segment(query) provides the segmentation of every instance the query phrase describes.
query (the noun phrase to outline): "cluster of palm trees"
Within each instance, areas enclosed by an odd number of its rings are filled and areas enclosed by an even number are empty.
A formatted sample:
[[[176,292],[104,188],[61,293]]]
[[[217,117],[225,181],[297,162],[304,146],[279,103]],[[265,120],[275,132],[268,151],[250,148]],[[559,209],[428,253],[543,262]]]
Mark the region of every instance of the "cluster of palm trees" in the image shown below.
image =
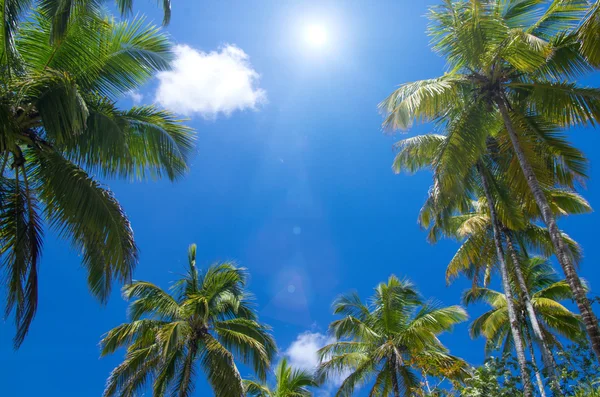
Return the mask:
[[[202,272],[195,267],[196,246],[189,247],[189,272],[168,292],[149,282],[131,281],[138,255],[129,220],[109,189],[92,177],[138,179],[166,177],[173,181],[185,174],[194,146],[194,132],[171,112],[150,105],[123,109],[118,101],[170,66],[170,44],[162,31],[139,18],[119,22],[105,12],[98,0],[4,0],[0,12],[0,267],[6,286],[5,316],[13,316],[16,326],[15,347],[22,345],[37,310],[38,269],[43,246],[43,232],[47,227],[71,243],[81,256],[91,294],[106,303],[114,280],[125,284],[124,295],[130,302],[130,321],[108,332],[101,343],[103,356],[126,347],[125,360],[109,375],[105,396],[134,396],[151,384],[153,395],[191,396],[199,366],[217,396],[309,396],[312,389],[331,379],[344,378],[336,395],[348,396],[367,383],[372,396],[427,394],[432,376],[460,383],[471,373],[465,361],[451,355],[437,337],[468,317],[461,306],[444,307],[422,298],[411,282],[391,276],[365,304],[357,294],[344,295],[334,302],[334,313],[342,316],[329,326],[335,341],[319,350],[321,364],[313,373],[294,368],[283,358],[275,368],[275,384],[268,384],[268,374],[277,355],[270,329],[259,321],[246,288],[246,271],[230,263],[217,264]],[[434,181],[418,219],[433,243],[444,236],[461,242],[446,271],[448,281],[465,274],[474,285],[464,296],[464,305],[483,301],[492,308],[471,323],[472,337],[485,336],[487,353],[499,349],[516,354],[525,397],[534,395],[533,374],[540,395],[561,393],[553,352],[561,347],[563,338],[578,340],[586,334],[592,349],[600,360],[600,328],[587,297],[587,287],[575,269],[582,256],[580,246],[556,225],[559,217],[590,212],[592,208],[575,190],[588,178],[586,156],[570,144],[565,130],[600,123],[600,89],[579,86],[575,80],[600,68],[600,0],[447,0],[429,11],[434,49],[445,58],[450,69],[441,77],[402,85],[381,104],[386,130],[409,129],[415,120],[433,122],[438,133],[400,140],[393,167],[396,172],[430,169]],[[235,362],[246,364],[256,375],[256,380],[242,380]],[[558,277],[547,259],[554,255],[566,278]],[[131,11],[132,1],[116,0],[122,15]],[[560,303],[573,298],[580,314],[575,314]],[[163,0],[164,24],[170,20],[170,0]],[[490,286],[498,273],[501,292]]]
[[[402,85],[380,105],[386,116],[384,127],[392,130],[409,128],[415,120],[434,122],[439,133],[414,137],[400,141],[393,168],[397,172],[429,168],[433,173],[433,183],[419,219],[432,241],[444,236],[458,239],[463,243],[446,271],[450,280],[460,272],[473,280],[474,290],[466,296],[466,300],[484,299],[497,309],[475,323],[474,334],[482,333],[496,346],[507,338],[517,355],[525,396],[532,396],[533,390],[528,374],[525,345],[535,342],[539,348],[552,388],[558,394],[551,349],[559,342],[547,331],[558,323],[574,321],[572,315],[563,307],[552,307],[553,316],[543,316],[547,301],[541,306],[533,285],[528,284],[527,264],[532,250],[547,256],[554,254],[564,273],[569,290],[562,289],[558,297],[574,297],[592,348],[600,360],[600,328],[586,295],[586,286],[575,270],[581,255],[579,247],[556,225],[559,216],[591,211],[589,205],[574,189],[586,179],[587,161],[584,154],[570,144],[564,130],[578,126],[593,126],[600,121],[600,89],[577,86],[576,79],[600,67],[600,2],[574,1],[474,1],[446,1],[430,11],[430,32],[435,50],[446,59],[449,69],[442,77]],[[485,288],[496,269],[500,275],[503,293],[492,293]]]
[[[366,385],[371,396],[396,396],[434,395],[429,379],[449,380],[448,388],[458,385],[472,376],[472,368],[463,360],[451,354],[437,337],[468,318],[466,310],[460,306],[444,307],[434,300],[425,300],[411,282],[393,276],[376,287],[374,293],[365,303],[356,292],[342,295],[333,303],[334,313],[342,317],[329,325],[332,341],[318,351],[319,366],[310,371],[294,368],[283,354],[274,370],[274,384],[269,384],[268,374],[278,351],[269,327],[260,322],[252,303],[252,295],[246,290],[247,272],[233,263],[218,263],[201,272],[196,265],[196,245],[191,245],[188,252],[188,268],[186,274],[166,291],[147,281],[137,281],[123,287],[123,297],[129,301],[129,322],[119,325],[105,334],[100,344],[103,357],[122,348],[126,349],[124,361],[111,372],[103,396],[136,396],[152,384],[152,396],[175,395],[185,397],[193,395],[196,368],[200,367],[217,397],[307,397],[324,384],[329,388],[338,381],[336,396],[352,396],[356,390]],[[547,345],[561,349],[561,336],[576,341],[583,337],[580,318],[559,302],[572,296],[567,281],[559,279],[547,260],[533,256],[522,263],[523,277]],[[471,323],[472,337],[484,336],[487,340],[486,353],[501,349],[510,353],[516,343],[511,333],[508,294],[484,287],[475,287],[464,293],[464,305],[485,301],[492,308]],[[518,327],[529,350],[540,394],[545,397],[547,385],[535,360],[533,327],[526,319],[527,312],[523,302],[513,298],[519,318]],[[246,364],[256,375],[255,379],[243,379],[235,362]],[[516,290],[520,287],[513,281],[512,289]]]
[[[281,359],[275,369],[275,385],[268,385],[267,377],[277,349],[269,327],[260,323],[252,304],[252,296],[246,289],[246,270],[231,263],[218,263],[201,272],[196,266],[196,245],[191,245],[188,252],[188,271],[167,291],[149,282],[137,281],[123,287],[123,296],[130,302],[128,312],[131,320],[107,332],[101,341],[102,355],[112,354],[121,347],[126,347],[125,359],[109,376],[103,396],[136,396],[151,382],[153,396],[176,395],[182,397],[191,396],[194,389],[195,368],[200,367],[217,397],[255,396],[260,397],[303,397],[312,395],[311,390],[332,378],[342,377],[343,381],[337,392],[338,396],[351,396],[355,389],[373,379],[371,396],[410,395],[421,388],[421,380],[431,376],[442,376],[455,380],[464,379],[470,372],[466,362],[449,354],[448,349],[438,340],[438,335],[467,319],[467,312],[460,306],[442,307],[434,301],[424,301],[412,283],[391,276],[388,281],[377,286],[374,294],[366,304],[354,293],[339,297],[334,304],[334,312],[343,317],[331,323],[330,330],[335,341],[317,352],[322,364],[312,372],[291,367],[286,358]],[[256,380],[243,380],[235,361],[248,365],[256,375]]]

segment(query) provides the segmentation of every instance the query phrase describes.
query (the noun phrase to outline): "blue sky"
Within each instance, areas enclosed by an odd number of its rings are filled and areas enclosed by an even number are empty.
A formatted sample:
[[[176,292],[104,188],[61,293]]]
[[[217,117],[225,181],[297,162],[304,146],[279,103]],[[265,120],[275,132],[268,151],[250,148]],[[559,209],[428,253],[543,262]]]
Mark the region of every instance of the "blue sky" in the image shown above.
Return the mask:
[[[426,297],[435,297],[447,305],[459,303],[465,279],[446,287],[444,269],[458,245],[447,240],[431,247],[415,220],[430,183],[429,174],[394,175],[390,169],[395,138],[382,134],[377,106],[399,83],[438,76],[444,71],[443,61],[429,50],[426,33],[425,9],[438,1],[279,1],[183,1],[173,3],[172,23],[167,30],[191,63],[182,65],[183,76],[169,75],[165,79],[184,79],[183,88],[155,80],[134,98],[144,103],[157,100],[186,112],[199,136],[189,175],[177,183],[107,181],[129,215],[141,253],[135,277],[167,287],[184,269],[187,245],[198,243],[198,263],[204,267],[214,261],[232,259],[251,270],[251,289],[256,295],[261,319],[273,326],[279,349],[306,363],[308,347],[323,342],[331,316],[331,303],[338,294],[354,289],[366,298],[376,284],[392,274],[412,279]],[[126,320],[125,307],[117,286],[107,307],[100,306],[88,293],[78,256],[66,243],[47,233],[40,273],[40,306],[27,340],[18,352],[13,352],[11,341],[14,330],[9,319],[0,326],[0,379],[5,396],[100,396],[108,373],[123,357],[119,354],[100,360],[97,343],[104,332]],[[560,225],[584,247],[585,258],[580,271],[594,287],[600,284],[600,249],[593,226],[600,222],[600,217],[595,213],[562,221]],[[202,68],[224,64],[247,71],[251,85],[225,98],[213,98]],[[572,131],[572,140],[587,152],[591,161],[591,179],[584,194],[593,206],[600,206],[599,142],[597,130]],[[466,323],[442,338],[452,352],[476,364],[483,360],[483,341],[470,341]],[[304,26],[317,23],[327,28],[330,40],[321,48],[309,48],[302,36]],[[152,5],[138,0],[135,9],[160,23],[161,12]],[[212,395],[199,371],[196,396]],[[428,133],[429,126],[417,126],[410,133]],[[600,85],[599,76],[591,76],[586,83]],[[122,105],[129,106],[133,99],[125,98]],[[211,106],[226,113],[206,111]],[[472,308],[471,315],[480,313],[481,308]],[[193,92],[197,84],[207,89]]]

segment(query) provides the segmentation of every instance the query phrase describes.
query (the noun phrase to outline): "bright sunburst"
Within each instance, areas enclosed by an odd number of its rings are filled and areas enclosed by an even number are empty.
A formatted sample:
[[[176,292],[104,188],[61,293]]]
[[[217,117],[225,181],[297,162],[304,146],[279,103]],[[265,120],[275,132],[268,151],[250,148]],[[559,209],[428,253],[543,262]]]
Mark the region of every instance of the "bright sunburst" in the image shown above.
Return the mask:
[[[304,37],[305,41],[310,47],[317,48],[322,48],[326,46],[328,42],[328,31],[324,26],[316,24],[312,24],[306,26],[304,30]]]

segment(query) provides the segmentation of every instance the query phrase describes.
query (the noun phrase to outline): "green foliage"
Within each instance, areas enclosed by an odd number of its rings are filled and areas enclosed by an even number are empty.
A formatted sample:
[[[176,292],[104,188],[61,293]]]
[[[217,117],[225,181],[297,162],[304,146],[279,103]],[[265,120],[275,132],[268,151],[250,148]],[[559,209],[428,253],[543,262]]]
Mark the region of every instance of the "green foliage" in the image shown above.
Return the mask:
[[[250,302],[251,297],[246,290],[246,270],[231,263],[216,263],[203,272],[196,267],[196,245],[191,245],[188,252],[189,265],[187,273],[167,291],[149,282],[137,281],[123,287],[123,296],[130,302],[128,313],[131,321],[109,331],[101,340],[102,356],[111,354],[121,347],[128,348],[123,363],[113,370],[107,382],[104,396],[132,396],[144,390],[147,383],[152,383],[153,396],[175,395],[185,397],[192,396],[195,382],[195,368],[199,365],[204,372],[215,394],[222,397],[240,397],[244,392],[242,381],[234,360],[238,360],[252,368],[260,380],[265,381],[276,347],[268,327],[259,322]],[[313,383],[306,383],[306,374],[292,371],[281,364],[279,368],[285,379],[298,381],[299,391]]]
[[[28,12],[32,9],[38,9],[42,11],[49,26],[50,35],[45,38],[50,43],[58,47],[62,45],[64,40],[82,13],[99,11],[104,5],[104,1],[98,0],[5,0],[0,9],[0,18],[3,22],[0,26],[0,62],[13,61],[18,57],[14,47],[15,37],[20,25],[29,19]],[[122,16],[126,16],[132,12],[133,0],[115,0],[116,6]],[[167,25],[170,21],[171,11],[171,0],[162,0],[163,16],[163,25]]]
[[[457,389],[457,394],[464,397],[515,397],[522,396],[522,392],[519,387],[520,380],[516,373],[518,367],[514,359],[508,355],[501,358],[488,358],[482,366],[476,368],[472,376],[466,379],[465,383]]]
[[[292,368],[288,363],[285,357],[279,363],[275,369],[275,384],[273,388],[269,388],[269,386],[264,383],[257,382],[252,380],[244,380],[244,387],[247,396],[252,397],[308,397],[312,396],[310,389],[319,386],[312,372]]]
[[[449,354],[438,338],[439,334],[451,330],[454,325],[466,320],[468,314],[459,306],[443,307],[434,302],[424,302],[411,282],[391,276],[387,282],[379,284],[367,304],[363,303],[358,295],[354,293],[340,296],[334,303],[334,312],[343,318],[330,323],[330,332],[337,340],[319,350],[321,362],[318,372],[320,379],[325,380],[343,373],[348,373],[335,396],[350,396],[361,385],[370,384],[370,396],[387,396],[392,393],[410,395],[420,389],[419,372],[425,371],[434,376],[440,375],[453,379],[460,379],[467,374],[468,368],[465,362]]]
[[[597,0],[591,4],[587,14],[583,22],[577,32],[577,36],[581,43],[581,52],[584,54],[588,61],[596,67],[600,67],[600,0]]]
[[[473,369],[471,374],[461,384],[456,384],[451,388],[435,388],[425,396],[456,397],[519,397],[523,395],[520,378],[517,373],[518,366],[514,357],[508,354],[498,357],[488,357],[483,364]],[[559,376],[564,397],[596,397],[600,391],[597,386],[600,381],[600,369],[589,347],[584,343],[571,345],[557,353]]]
[[[589,396],[594,396],[600,392],[596,387],[600,381],[600,366],[589,346],[586,341],[581,341],[580,343],[567,346],[556,354],[557,358],[559,377],[561,381],[562,389],[566,391],[568,395],[572,395],[577,397],[584,396],[588,392],[596,393]]]
[[[572,294],[566,281],[558,279],[556,273],[544,258],[534,257],[522,262],[522,270],[532,302],[547,344],[554,349],[562,349],[561,337],[579,341],[583,340],[582,327],[579,317],[573,313],[560,303],[561,300],[572,299]],[[508,320],[506,297],[503,293],[486,288],[474,288],[464,292],[463,299],[465,305],[481,302],[485,303],[492,308],[474,320],[469,331],[473,337],[485,336],[486,340],[486,354],[505,347],[505,351],[512,346]],[[528,327],[524,335],[532,335],[531,325],[524,317],[519,323],[520,327]],[[515,298],[515,307],[519,313],[525,313],[526,309],[523,302]],[[512,287],[515,292],[519,292],[519,287],[514,280]],[[526,338],[525,343],[533,345],[534,341]]]
[[[0,269],[7,280],[6,316],[14,314],[17,331],[14,342],[16,348],[23,342],[36,311],[39,258],[42,250],[44,224],[50,227],[80,252],[91,292],[103,303],[108,299],[113,281],[129,282],[138,258],[132,230],[124,211],[110,190],[96,181],[91,175],[137,179],[166,176],[173,181],[185,173],[194,142],[192,131],[171,113],[153,106],[141,106],[130,109],[119,109],[115,103],[128,92],[139,88],[158,72],[167,68],[171,58],[170,45],[165,35],[139,17],[127,22],[117,22],[90,2],[79,3],[69,18],[69,28],[54,45],[50,44],[54,27],[48,8],[30,10],[31,2],[6,2],[4,18],[26,18],[18,23],[4,20],[4,51],[0,53],[0,130]]]
[[[587,161],[583,153],[572,146],[559,130],[567,127],[596,124],[600,119],[600,89],[578,85],[575,81],[594,68],[595,49],[588,46],[598,44],[597,14],[599,1],[592,5],[585,1],[448,1],[431,8],[429,15],[433,47],[447,62],[448,70],[442,77],[403,84],[379,105],[385,116],[383,128],[393,130],[410,128],[415,121],[436,123],[437,134],[410,138],[395,145],[399,150],[393,165],[394,172],[413,171],[428,167],[433,170],[433,185],[420,215],[420,224],[429,231],[428,239],[435,243],[442,235],[462,241],[462,245],[448,267],[447,281],[462,273],[473,280],[473,299],[477,293],[495,309],[476,320],[474,334],[484,334],[494,348],[504,345],[507,352],[511,348],[509,335],[513,336],[526,395],[530,396],[524,350],[521,345],[520,330],[528,319],[518,318],[506,263],[518,268],[517,250],[525,259],[529,248],[549,256],[556,252],[580,308],[584,312],[590,309],[579,279],[572,266],[581,256],[581,251],[575,242],[557,229],[556,218],[565,214],[590,212],[590,205],[573,191],[587,178]],[[535,311],[545,313],[545,327],[574,338],[579,332],[579,325],[574,316],[553,299],[537,296]],[[593,315],[585,315],[586,329],[599,355],[600,331]],[[497,265],[503,277],[503,293],[477,288],[481,284],[487,285]],[[517,299],[527,301],[528,289],[520,279],[520,288],[514,288]],[[531,306],[527,306],[529,320],[537,324],[537,315]],[[547,344],[556,344],[556,339],[546,330]],[[536,339],[544,339],[543,332],[535,325]],[[549,230],[544,232],[537,224],[542,219]],[[542,352],[547,364],[548,351],[544,348]],[[562,291],[564,285],[554,288]]]

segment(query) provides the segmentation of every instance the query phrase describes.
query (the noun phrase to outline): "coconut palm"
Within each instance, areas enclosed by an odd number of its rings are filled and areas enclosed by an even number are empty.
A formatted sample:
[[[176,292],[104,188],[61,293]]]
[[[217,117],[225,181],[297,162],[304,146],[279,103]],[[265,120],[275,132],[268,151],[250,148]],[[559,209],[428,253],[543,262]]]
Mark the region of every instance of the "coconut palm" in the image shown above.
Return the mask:
[[[318,351],[322,361],[317,373],[324,380],[330,377],[348,373],[335,396],[350,396],[357,387],[375,379],[369,395],[374,396],[403,395],[409,396],[419,388],[419,380],[415,371],[420,370],[420,363],[427,362],[429,368],[434,361],[439,371],[445,371],[448,377],[457,378],[466,373],[466,364],[461,360],[450,355],[438,338],[439,334],[451,330],[454,325],[468,319],[465,310],[459,306],[442,307],[434,302],[424,302],[412,283],[392,275],[386,282],[378,285],[368,303],[363,303],[356,292],[341,296],[334,302],[334,313],[344,317],[331,323],[330,331],[337,340]]]
[[[435,243],[442,234],[462,241],[466,239],[448,267],[447,277],[449,281],[460,273],[465,273],[473,279],[474,284],[478,284],[480,271],[483,269],[485,282],[490,278],[490,270],[498,266],[505,290],[509,289],[509,271],[504,256],[505,252],[514,257],[516,250],[512,241],[510,228],[519,230],[519,238],[551,255],[553,251],[546,231],[529,222],[540,214],[525,193],[520,201],[513,198],[506,186],[509,182],[519,192],[525,183],[511,176],[510,165],[502,148],[503,128],[490,119],[487,128],[497,132],[486,139],[487,153],[473,164],[463,161],[462,168],[468,170],[460,181],[453,173],[447,172],[447,148],[457,125],[452,122],[443,127],[447,135],[430,134],[401,140],[396,146],[399,150],[392,166],[396,172],[408,171],[412,172],[429,167],[433,169],[435,183],[428,199],[420,214],[420,224],[429,230],[429,240]],[[549,179],[553,178],[559,183],[571,186],[574,179],[583,178],[585,174],[581,164],[584,160],[580,153],[552,136],[553,129],[539,129],[548,142],[536,149],[534,153],[546,148],[551,155],[539,156],[540,171]],[[560,189],[546,189],[546,193],[551,199],[553,212],[561,213],[581,213],[591,210],[586,201],[572,191]],[[520,329],[515,323],[519,320],[510,299],[508,310],[515,326],[511,328],[517,342],[515,348],[526,393],[531,393],[524,346],[519,342],[522,338]],[[550,365],[549,352],[546,346],[533,309],[528,299],[527,288],[523,287],[523,298],[545,361]],[[574,255],[579,254],[577,244],[563,234]],[[517,261],[513,267],[518,279],[522,279]],[[561,164],[567,164],[557,172]],[[495,215],[495,223],[490,215]]]
[[[586,16],[576,33],[577,38],[581,44],[581,52],[586,57],[587,61],[596,67],[600,67],[600,0],[591,3]]]
[[[268,327],[259,323],[255,312],[249,303],[250,296],[245,289],[247,276],[246,270],[231,263],[216,263],[202,273],[196,266],[196,245],[191,245],[188,252],[189,268],[186,275],[174,284],[169,292],[149,282],[137,281],[123,288],[123,296],[128,300],[130,321],[110,330],[101,340],[102,356],[114,353],[118,348],[125,346],[127,350],[124,361],[111,372],[103,396],[134,396],[151,380],[153,396],[175,395],[183,397],[192,395],[194,388],[196,368],[201,367],[216,396],[225,397],[241,397],[244,392],[242,381],[234,360],[238,360],[252,367],[259,379],[264,380],[276,350],[275,344]]]
[[[283,358],[276,367],[275,372],[275,384],[273,388],[269,387],[265,382],[258,382],[251,380],[244,380],[244,386],[247,396],[262,397],[309,397],[312,395],[310,391],[310,387],[317,387],[318,383],[311,372],[294,368],[289,365],[287,359]]]
[[[41,14],[50,24],[49,33],[44,39],[60,48],[68,32],[72,23],[76,22],[82,12],[97,11],[104,7],[105,0],[5,0],[0,10],[0,57],[0,62],[4,68],[18,59],[18,50],[14,47],[20,25],[29,19],[31,9],[39,9]],[[116,7],[120,12],[121,16],[126,16],[132,12],[133,0],[115,0]],[[171,15],[171,0],[162,0],[163,16],[163,25],[168,25]],[[16,66],[11,64],[11,68]]]
[[[561,338],[566,338],[579,343],[584,336],[580,317],[561,304],[560,301],[572,300],[572,293],[568,287],[566,280],[561,280],[546,259],[542,257],[531,257],[522,259],[522,267],[527,286],[530,292],[532,301],[546,337],[553,349],[562,348]],[[477,303],[486,303],[493,308],[474,320],[471,326],[471,332],[474,337],[484,336],[487,340],[486,347],[486,353],[502,348],[509,348],[512,343],[512,337],[508,331],[506,307],[507,303],[505,294],[488,288],[478,287],[467,290],[463,295],[463,301],[465,305]],[[514,291],[519,292],[520,287],[514,278],[510,281]],[[516,304],[520,313],[526,313],[522,302],[517,300]],[[520,323],[531,330],[531,325],[527,322]],[[528,339],[528,344],[532,339]]]
[[[521,262],[525,264],[522,269],[528,291],[531,295],[531,302],[534,308],[546,342],[554,349],[562,347],[559,337],[563,337],[579,342],[584,335],[579,317],[570,311],[560,303],[561,300],[572,299],[572,294],[565,280],[559,280],[555,272],[545,259],[540,257],[533,257]],[[503,347],[505,351],[509,351],[514,343],[513,337],[510,332],[509,319],[507,311],[507,296],[500,292],[487,288],[478,287],[466,291],[463,296],[464,305],[483,302],[489,305],[493,308],[473,321],[470,329],[472,337],[484,336],[486,340],[486,354]],[[536,362],[533,346],[534,341],[532,337],[533,329],[531,322],[528,322],[525,314],[527,310],[524,305],[522,300],[515,300],[515,305],[521,318],[520,324],[524,341],[528,346],[539,389],[541,395],[545,396],[544,384]],[[521,293],[519,284],[513,280],[512,286],[517,296]]]
[[[113,194],[89,174],[105,177],[142,178],[166,176],[173,181],[187,170],[186,162],[193,146],[193,133],[171,113],[153,106],[138,106],[128,109],[117,107],[117,101],[149,80],[156,72],[167,68],[170,57],[170,44],[160,30],[138,18],[128,22],[116,22],[108,16],[91,10],[79,13],[59,46],[48,45],[52,26],[43,11],[34,12],[17,29],[12,63],[2,63],[0,89],[0,257],[7,288],[6,313],[14,312],[17,331],[14,341],[16,348],[23,342],[37,308],[38,269],[43,245],[43,230],[47,226],[69,242],[81,255],[91,293],[104,303],[108,298],[113,280],[129,282],[137,259],[137,250],[129,221]]]
[[[453,115],[453,123],[466,127],[456,130],[449,142],[446,166],[460,180],[468,171],[463,169],[462,162],[474,163],[487,149],[485,143],[490,131],[479,127],[489,118],[500,118],[506,131],[515,160],[548,229],[557,257],[572,290],[594,350],[600,361],[600,329],[583,287],[574,267],[544,192],[545,181],[538,174],[531,155],[531,144],[536,139],[536,127],[529,123],[532,116],[541,117],[546,121],[560,126],[593,125],[600,117],[600,89],[581,87],[571,81],[590,70],[591,66],[579,51],[579,44],[561,32],[573,31],[587,10],[587,2],[553,2],[551,6],[538,1],[501,2],[476,0],[455,2],[447,1],[441,6],[433,8],[430,13],[431,24],[430,31],[434,41],[434,49],[446,58],[451,69],[443,77],[404,84],[382,103],[381,108],[388,116],[383,124],[389,129],[404,129],[409,127],[415,119],[449,124],[448,114]]]

